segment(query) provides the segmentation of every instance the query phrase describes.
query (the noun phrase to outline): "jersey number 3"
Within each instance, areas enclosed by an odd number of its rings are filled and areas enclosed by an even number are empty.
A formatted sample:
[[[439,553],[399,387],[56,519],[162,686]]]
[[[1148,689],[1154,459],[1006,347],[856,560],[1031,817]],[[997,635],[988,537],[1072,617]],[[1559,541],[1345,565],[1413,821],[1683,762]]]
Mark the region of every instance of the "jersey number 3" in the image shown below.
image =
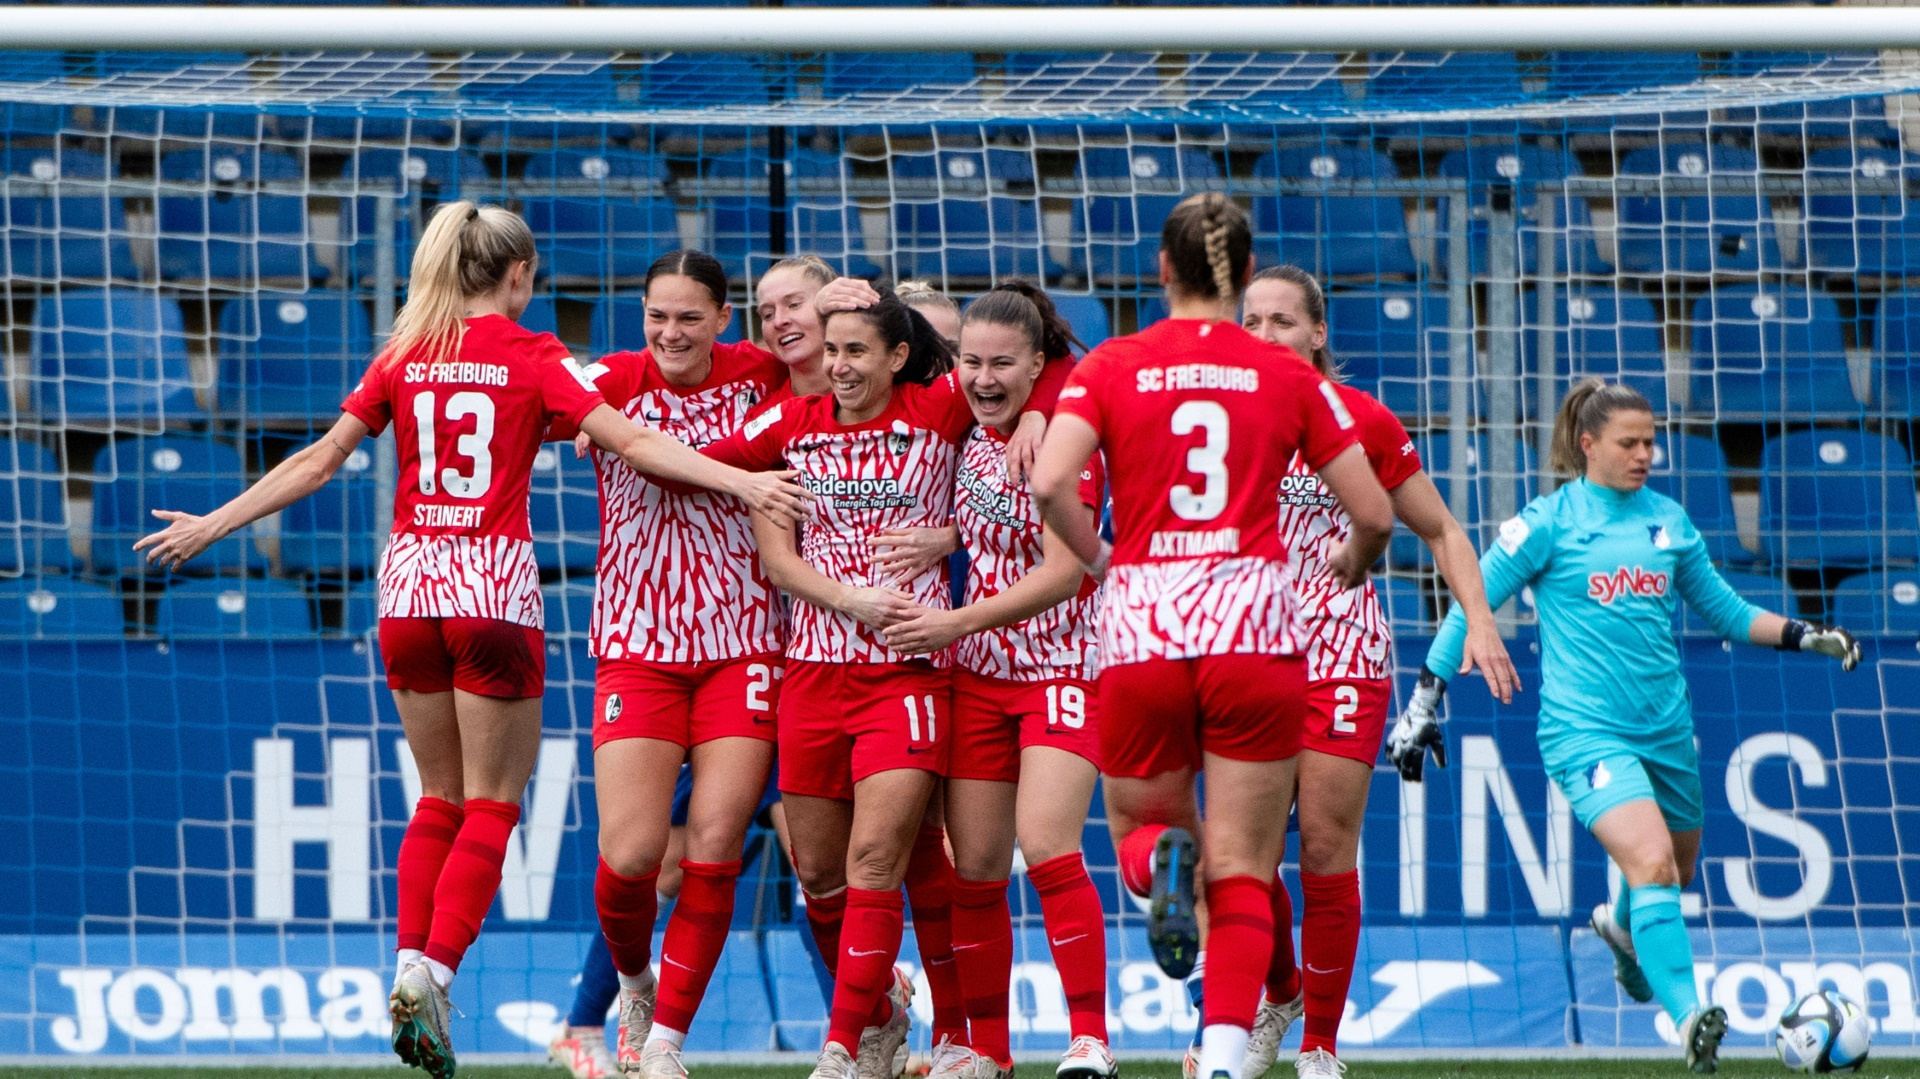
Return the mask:
[[[1228,474],[1225,459],[1229,443],[1229,417],[1223,406],[1214,401],[1196,400],[1182,403],[1171,415],[1171,433],[1176,436],[1185,436],[1201,430],[1206,440],[1187,451],[1185,463],[1187,470],[1203,478],[1204,482],[1199,492],[1184,484],[1173,486],[1169,492],[1171,511],[1183,520],[1206,521],[1218,517],[1226,507],[1228,499]]]
[[[419,467],[418,486],[422,495],[434,496],[443,485],[448,496],[465,499],[481,499],[490,487],[492,466],[490,444],[495,429],[495,404],[487,394],[462,390],[447,397],[444,413],[448,422],[456,422],[468,416],[475,417],[475,431],[458,436],[454,450],[474,461],[472,473],[462,474],[452,467],[439,470],[435,434],[436,402],[434,393],[422,392],[413,397],[413,412],[418,434]]]

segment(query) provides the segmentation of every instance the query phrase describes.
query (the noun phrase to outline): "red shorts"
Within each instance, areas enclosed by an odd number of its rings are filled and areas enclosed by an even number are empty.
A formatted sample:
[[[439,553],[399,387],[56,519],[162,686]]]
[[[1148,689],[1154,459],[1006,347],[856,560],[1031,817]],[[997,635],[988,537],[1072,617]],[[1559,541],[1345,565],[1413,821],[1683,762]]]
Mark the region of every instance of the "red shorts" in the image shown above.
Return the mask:
[[[1390,680],[1352,679],[1312,681],[1307,688],[1307,704],[1302,743],[1303,748],[1355,760],[1370,766],[1376,763],[1384,737],[1391,700]]]
[[[1257,654],[1231,654],[1183,660],[1157,660],[1111,667],[1100,675],[1100,749],[1104,774],[1141,779],[1182,768],[1201,769],[1203,752],[1243,761],[1277,761],[1295,756],[1301,747],[1306,690],[1304,657]]]
[[[852,800],[854,784],[881,771],[916,768],[944,776],[948,761],[951,721],[950,672],[921,663],[877,664],[845,664],[788,660],[779,706],[778,743],[780,788],[783,793]]]
[[[537,698],[544,694],[545,646],[543,630],[502,620],[483,618],[411,618],[379,618],[379,643],[390,689],[430,693],[449,692],[456,689],[487,697],[507,699]]]
[[[774,742],[776,712],[785,660],[779,653],[704,663],[671,664],[624,660],[601,660],[596,667],[593,747],[628,738],[651,738],[672,742],[686,748],[722,737],[748,737]]]
[[[1021,750],[1033,746],[1046,746],[1072,752],[1099,767],[1095,688],[1091,682],[1068,678],[1031,682],[1020,682],[995,678],[958,668],[953,671],[953,720],[948,778],[1015,783],[1020,779]]]

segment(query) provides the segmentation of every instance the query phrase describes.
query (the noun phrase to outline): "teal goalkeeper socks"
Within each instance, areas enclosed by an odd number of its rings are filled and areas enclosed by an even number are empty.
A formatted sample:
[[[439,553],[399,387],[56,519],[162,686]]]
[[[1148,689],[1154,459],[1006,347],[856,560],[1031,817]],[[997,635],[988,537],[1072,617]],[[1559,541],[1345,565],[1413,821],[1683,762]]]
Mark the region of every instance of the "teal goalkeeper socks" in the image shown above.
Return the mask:
[[[1676,886],[1646,885],[1630,889],[1631,933],[1639,964],[1658,1001],[1677,1026],[1698,1006],[1690,939],[1681,914],[1680,889]]]

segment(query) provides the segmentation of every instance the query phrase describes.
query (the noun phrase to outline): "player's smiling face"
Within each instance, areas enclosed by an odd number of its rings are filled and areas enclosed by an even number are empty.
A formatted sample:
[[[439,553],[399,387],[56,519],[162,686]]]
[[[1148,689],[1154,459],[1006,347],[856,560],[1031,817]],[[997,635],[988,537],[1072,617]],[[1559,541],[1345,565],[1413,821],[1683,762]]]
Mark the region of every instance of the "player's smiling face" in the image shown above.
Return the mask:
[[[685,373],[698,380],[710,365],[712,345],[731,319],[731,305],[717,303],[705,285],[688,276],[669,274],[655,278],[648,290],[645,302],[645,336],[648,347],[662,370],[671,375]]]
[[[956,368],[958,381],[978,424],[1010,432],[1027,400],[1044,361],[1039,351],[1018,327],[973,321],[961,328],[959,357]]]
[[[1644,486],[1651,466],[1656,428],[1652,413],[1623,408],[1610,415],[1598,434],[1581,434],[1580,442],[1587,459],[1586,477],[1596,485],[1623,492],[1634,492]]]
[[[1325,322],[1315,322],[1310,318],[1302,289],[1291,281],[1269,279],[1252,282],[1243,296],[1242,325],[1250,333],[1268,342],[1284,346],[1310,362],[1316,350],[1325,344],[1328,331]]]
[[[851,424],[870,420],[884,411],[891,398],[895,374],[905,365],[910,347],[905,343],[889,348],[877,328],[859,312],[838,312],[827,321],[824,332],[824,364],[841,422]]]
[[[757,312],[761,320],[763,343],[784,365],[795,366],[807,364],[820,355],[822,340],[822,324],[812,302],[822,286],[799,268],[783,268],[770,271],[762,277],[757,294]]]

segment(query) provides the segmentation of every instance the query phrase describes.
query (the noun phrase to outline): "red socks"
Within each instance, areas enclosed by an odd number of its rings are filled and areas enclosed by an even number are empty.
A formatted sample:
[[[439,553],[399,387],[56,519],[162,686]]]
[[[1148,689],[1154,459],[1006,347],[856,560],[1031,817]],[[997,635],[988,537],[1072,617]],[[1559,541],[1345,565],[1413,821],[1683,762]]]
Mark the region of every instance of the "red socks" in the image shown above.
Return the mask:
[[[1268,969],[1274,937],[1269,881],[1245,875],[1207,881],[1206,896],[1210,913],[1210,934],[1203,983],[1206,1025],[1224,1024],[1252,1029],[1265,975]]]
[[[460,827],[446,856],[432,895],[432,925],[424,952],[426,956],[456,971],[467,949],[475,939],[498,890],[507,844],[521,814],[519,805],[478,798],[466,799]]]
[[[1086,870],[1082,855],[1074,851],[1028,867],[1027,874],[1040,899],[1046,932],[1070,1011],[1072,1037],[1091,1036],[1107,1042],[1106,1021],[1107,960],[1104,917],[1098,893]]]
[[[1116,851],[1121,880],[1129,892],[1143,899],[1151,892],[1153,849],[1160,835],[1169,827],[1163,824],[1148,824],[1137,828],[1122,839]]]
[[[969,987],[964,996],[969,1048],[1004,1067],[1012,1067],[1009,1026],[1009,988],[1013,951],[1007,880],[975,881],[955,877],[953,889],[952,933],[957,980]]]
[[[1301,1052],[1321,1047],[1333,1052],[1346,1001],[1356,955],[1361,918],[1361,909],[1357,869],[1340,874],[1325,876],[1302,874],[1304,913],[1302,928],[1302,953],[1305,960],[1305,1023]]]
[[[847,905],[847,889],[843,888],[827,896],[806,896],[806,911],[809,927],[820,955],[831,976],[837,973],[841,940]]]
[[[1270,909],[1272,914],[1274,946],[1265,981],[1267,999],[1276,1003],[1290,1003],[1299,996],[1301,989],[1300,977],[1296,964],[1293,936],[1293,912],[1290,894],[1284,882],[1278,878],[1272,883]]]
[[[462,824],[464,813],[460,806],[435,797],[421,797],[402,838],[397,861],[397,949],[423,952],[428,941],[433,916],[435,887]]]
[[[601,858],[596,874],[594,894],[601,927],[616,971],[630,977],[640,975],[650,967],[651,947],[657,914],[658,899],[656,889],[659,869],[640,877],[626,877],[619,875]]]
[[[733,914],[736,882],[741,870],[741,862],[705,863],[682,860],[683,882],[681,893],[668,922],[661,955],[662,969],[657,992],[656,1023],[683,1033],[689,1029],[726,944]]]
[[[904,881],[915,932],[932,999],[934,1019],[931,1038],[936,1045],[942,1037],[950,1037],[958,1044],[968,1044],[966,1005],[958,974],[954,966],[952,944],[952,898],[955,875],[944,845],[944,832],[939,829],[923,827],[916,837]]]
[[[858,1056],[860,1036],[891,988],[904,925],[903,905],[899,890],[877,891],[849,887],[846,891],[846,911],[827,1041],[841,1044],[851,1055]]]

